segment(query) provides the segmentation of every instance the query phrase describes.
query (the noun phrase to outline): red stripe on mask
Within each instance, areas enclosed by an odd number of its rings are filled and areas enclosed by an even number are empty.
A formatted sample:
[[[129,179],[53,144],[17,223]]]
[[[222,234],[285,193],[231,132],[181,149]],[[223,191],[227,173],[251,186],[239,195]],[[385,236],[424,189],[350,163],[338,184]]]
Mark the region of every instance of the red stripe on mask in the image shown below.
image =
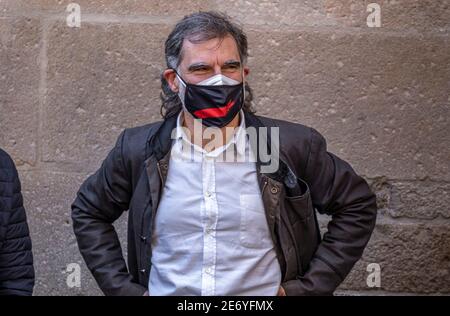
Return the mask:
[[[217,108],[210,108],[199,110],[193,112],[194,116],[201,119],[208,118],[222,117],[226,115],[233,106],[234,105],[236,101],[230,100],[225,106]]]

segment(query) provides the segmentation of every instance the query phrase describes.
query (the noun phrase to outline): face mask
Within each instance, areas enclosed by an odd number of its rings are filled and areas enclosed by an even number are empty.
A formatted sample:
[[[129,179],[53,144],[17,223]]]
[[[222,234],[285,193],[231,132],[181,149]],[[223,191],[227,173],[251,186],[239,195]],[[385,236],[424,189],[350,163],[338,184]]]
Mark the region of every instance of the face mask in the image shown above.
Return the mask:
[[[175,70],[176,74],[181,83],[179,89],[179,96],[185,109],[196,119],[202,119],[202,124],[209,127],[222,127],[228,124],[233,119],[243,106],[244,96],[244,84],[220,74],[214,76],[196,84],[190,84],[185,82]]]

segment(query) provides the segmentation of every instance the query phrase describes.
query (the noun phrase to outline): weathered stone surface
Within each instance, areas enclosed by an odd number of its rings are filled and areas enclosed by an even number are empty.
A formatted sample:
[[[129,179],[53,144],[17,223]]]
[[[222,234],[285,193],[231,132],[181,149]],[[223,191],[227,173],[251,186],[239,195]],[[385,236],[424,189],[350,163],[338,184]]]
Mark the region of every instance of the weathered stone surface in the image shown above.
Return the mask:
[[[356,27],[367,28],[367,5],[374,2],[380,4],[381,14],[382,30],[398,30],[447,32],[450,25],[450,1],[416,0],[403,0],[395,1],[381,0],[377,1],[345,0],[339,1],[331,0],[309,1],[285,0],[281,1],[273,0],[235,0],[223,1],[219,0],[199,1],[190,0],[186,1],[176,0],[168,2],[161,0],[118,0],[114,1],[104,0],[46,0],[38,1],[14,0],[1,0],[0,5],[0,14],[7,15],[38,14],[66,14],[67,5],[74,2],[80,5],[82,14],[110,14],[124,16],[128,15],[141,16],[161,16],[173,18],[179,18],[187,14],[201,10],[218,10],[224,12],[246,24],[252,24],[291,28],[301,26],[348,27]]]
[[[450,74],[450,43],[444,38],[385,36],[379,34],[308,31],[300,32],[266,32],[250,31],[250,57],[249,62],[252,71],[249,80],[255,91],[256,106],[259,113],[300,122],[314,127],[324,134],[328,141],[330,150],[352,163],[357,171],[371,178],[385,176],[392,179],[421,179],[426,177],[448,181],[450,177],[448,158],[450,154],[450,134],[448,130],[450,115],[448,85]]]
[[[67,0],[45,0],[34,2],[23,0],[3,0],[3,14],[15,14],[23,12],[30,13],[34,11],[52,13],[65,13],[67,6],[71,3],[76,3],[80,5],[81,13],[94,14],[92,13],[100,14],[129,15],[143,15],[152,16],[150,15],[176,16],[181,17],[188,13],[203,10],[212,10],[215,6],[216,1],[176,0],[172,1],[154,0],[150,1],[146,0],[118,0],[114,1],[106,0],[79,0],[75,1]],[[0,10],[2,8],[0,3]]]
[[[445,218],[450,219],[450,184],[446,182],[434,182],[429,180],[409,182],[402,182],[390,181],[383,178],[370,181],[372,189],[377,195],[377,202],[380,215],[389,216],[393,218],[409,218],[426,219]]]
[[[39,58],[41,29],[39,21],[34,19],[10,19],[0,18],[0,142],[0,146],[11,154],[17,165],[35,165],[37,157],[36,153],[38,124],[39,102],[40,62]]]
[[[450,233],[447,220],[437,224],[407,223],[402,223],[389,221],[378,223],[371,240],[364,253],[363,257],[356,265],[344,283],[340,286],[341,290],[349,289],[356,290],[381,290],[390,292],[419,293],[425,294],[434,293],[450,294]],[[378,263],[381,268],[381,288],[368,288],[366,281],[369,274],[366,270],[369,263]]]
[[[84,262],[79,252],[72,226],[70,205],[74,201],[76,193],[86,175],[55,172],[40,172],[24,171],[20,173],[23,193],[33,247],[36,276],[35,295],[98,295],[102,294]],[[70,263],[78,263],[81,267],[81,287],[69,288],[66,282],[68,276],[67,267]],[[126,212],[116,226],[119,232],[119,236],[124,246],[124,253],[126,253]]]
[[[337,23],[348,26],[367,27],[366,21],[368,16],[367,7],[368,3],[376,3],[380,5],[381,13],[381,28],[384,30],[431,30],[448,32],[450,25],[450,2],[446,0],[444,1],[422,0],[407,0],[393,1],[385,0],[371,1],[349,0],[338,1],[330,0],[324,0],[323,5],[328,18],[335,19]]]
[[[332,0],[310,1],[285,0],[281,1],[271,0],[236,0],[218,1],[184,2],[180,3],[176,2],[165,3],[161,5],[159,1],[150,5],[144,1],[131,2],[127,1],[110,4],[106,6],[100,1],[93,6],[91,1],[79,3],[89,11],[104,12],[138,12],[142,14],[170,14],[175,15],[202,10],[218,10],[228,14],[244,24],[275,26],[277,28],[289,28],[305,26],[340,27],[356,27],[367,28],[367,5],[374,2],[380,4],[381,12],[382,30],[436,31],[441,32],[447,31],[450,26],[450,5],[448,1],[417,0],[413,1],[409,0],[391,1],[382,0],[378,1],[368,1],[352,0],[336,1]]]
[[[59,23],[51,27],[49,36],[48,77],[48,92],[45,113],[45,124],[43,151],[44,162],[71,162],[80,165],[81,169],[91,166],[96,167],[114,145],[117,137],[124,128],[145,124],[160,119],[160,74],[165,64],[163,56],[163,45],[169,29],[164,26],[138,25],[85,25],[78,29],[69,28]]]
[[[225,12],[243,25],[259,25],[274,26],[277,28],[281,28],[285,27],[290,28],[300,26],[334,25],[334,19],[327,19],[323,4],[319,1],[299,1],[291,0],[287,1],[265,0],[231,0],[229,1],[218,1],[217,10]]]

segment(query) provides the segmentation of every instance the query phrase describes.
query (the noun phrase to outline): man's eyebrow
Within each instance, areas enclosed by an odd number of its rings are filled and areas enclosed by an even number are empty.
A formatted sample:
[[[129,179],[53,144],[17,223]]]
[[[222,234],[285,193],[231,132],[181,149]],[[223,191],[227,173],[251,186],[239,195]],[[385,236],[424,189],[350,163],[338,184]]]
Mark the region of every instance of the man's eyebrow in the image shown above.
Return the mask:
[[[189,64],[188,71],[194,71],[199,69],[210,68],[210,65],[206,63],[202,62],[197,62],[199,63],[195,63],[190,65]]]
[[[196,70],[201,69],[207,68],[208,69],[212,67],[208,64],[204,62],[196,62],[198,63],[194,63],[188,66],[188,71],[192,72]],[[237,60],[227,60],[229,61],[225,61],[223,66],[235,66],[239,67],[241,66],[241,62]]]
[[[236,60],[229,60],[225,62],[224,61],[224,66],[240,66],[241,64],[241,62]]]

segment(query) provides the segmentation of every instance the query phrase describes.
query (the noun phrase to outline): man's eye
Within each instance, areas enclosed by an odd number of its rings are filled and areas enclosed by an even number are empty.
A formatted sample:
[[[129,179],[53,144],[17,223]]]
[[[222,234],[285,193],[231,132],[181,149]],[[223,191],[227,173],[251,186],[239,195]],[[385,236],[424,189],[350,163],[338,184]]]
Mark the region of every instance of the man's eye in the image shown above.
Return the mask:
[[[201,72],[205,72],[209,70],[205,67],[203,68],[198,68],[193,71],[198,73]]]
[[[224,70],[227,71],[235,71],[240,69],[240,67],[236,65],[231,65],[224,67]]]

